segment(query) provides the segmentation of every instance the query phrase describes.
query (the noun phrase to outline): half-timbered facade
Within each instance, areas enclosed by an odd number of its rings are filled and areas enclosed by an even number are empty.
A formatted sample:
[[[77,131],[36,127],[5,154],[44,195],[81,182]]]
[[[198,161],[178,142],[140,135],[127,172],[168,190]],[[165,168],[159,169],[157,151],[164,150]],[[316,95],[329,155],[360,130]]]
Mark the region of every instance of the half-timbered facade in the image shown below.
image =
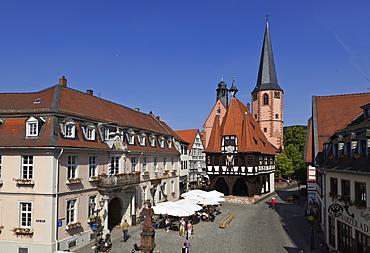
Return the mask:
[[[274,190],[274,178],[276,149],[271,144],[261,130],[251,114],[248,107],[234,97],[236,92],[233,92],[225,115],[222,121],[220,121],[220,116],[216,115],[212,129],[209,144],[205,150],[206,158],[207,173],[210,179],[210,188],[215,189],[222,192],[226,195],[245,196],[251,197],[269,192]]]

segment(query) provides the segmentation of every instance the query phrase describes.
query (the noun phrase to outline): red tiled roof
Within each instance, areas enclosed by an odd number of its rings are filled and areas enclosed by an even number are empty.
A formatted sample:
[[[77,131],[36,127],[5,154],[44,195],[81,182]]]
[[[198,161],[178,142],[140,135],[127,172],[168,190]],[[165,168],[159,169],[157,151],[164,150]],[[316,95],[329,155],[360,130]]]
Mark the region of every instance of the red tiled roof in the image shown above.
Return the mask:
[[[181,130],[175,131],[178,135],[182,137],[183,139],[189,143],[190,143],[189,148],[189,150],[191,150],[194,143],[196,137],[199,131],[198,129],[191,129],[189,130]]]
[[[16,93],[12,94],[6,93],[0,94],[0,115],[5,119],[3,123],[0,123],[0,145],[4,147],[11,146],[25,146],[29,147],[36,146],[53,146],[107,149],[109,148],[107,144],[102,142],[98,136],[96,141],[84,140],[78,118],[95,122],[110,123],[116,124],[121,127],[126,127],[150,132],[156,134],[166,136],[178,136],[169,126],[151,114],[142,113],[121,105],[75,90],[60,85],[56,85],[41,91],[33,93]],[[54,132],[59,132],[59,128],[57,118],[52,116],[57,113],[66,117],[77,118],[76,122],[76,138],[71,139],[62,137],[60,133],[54,136]],[[38,114],[47,119],[39,134],[38,138],[25,139],[26,123],[28,116],[23,115],[37,116]],[[168,148],[166,143],[165,148],[135,145],[128,147],[134,151],[152,151],[178,153],[175,147]],[[14,118],[20,115],[25,116],[22,118]],[[34,103],[36,99],[41,99],[38,103]]]
[[[27,139],[25,138],[26,128],[26,122],[27,118],[19,118],[15,119],[7,119],[1,124],[0,131],[0,145],[3,147],[27,147],[32,146],[36,147],[45,146],[50,146],[50,140],[49,136],[50,130],[50,118],[45,122],[45,126],[41,133],[43,133],[39,138],[33,139],[34,138]]]
[[[343,128],[347,125],[354,119],[362,112],[361,106],[370,103],[370,93],[359,93],[357,94],[336,95],[330,96],[314,96],[313,99],[313,130],[314,132],[316,127],[317,135],[315,139],[317,146],[317,152],[321,152],[323,149],[323,145],[326,140],[338,130]]]
[[[214,119],[213,125],[210,137],[207,148],[203,151],[206,152],[220,152],[221,148],[221,141],[220,122],[220,115],[218,114],[217,113]]]
[[[242,102],[235,98],[231,98],[230,103],[222,123],[219,126],[219,116],[216,116],[210,139],[209,144],[205,152],[221,152],[221,136],[232,135],[237,136],[238,144],[238,152],[260,152],[266,154],[276,154],[276,150],[267,139],[256,122],[255,121],[245,105]]]

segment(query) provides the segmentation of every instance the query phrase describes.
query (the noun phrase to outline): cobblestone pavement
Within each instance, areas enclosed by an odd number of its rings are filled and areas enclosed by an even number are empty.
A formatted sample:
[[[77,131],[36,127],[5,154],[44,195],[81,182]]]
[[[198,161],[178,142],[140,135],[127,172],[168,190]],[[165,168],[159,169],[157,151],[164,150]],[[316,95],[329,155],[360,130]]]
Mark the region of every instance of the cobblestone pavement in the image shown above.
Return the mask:
[[[217,216],[214,222],[201,222],[193,226],[195,235],[190,239],[192,246],[191,253],[214,253],[225,252],[236,253],[249,252],[253,253],[258,252],[298,252],[299,247],[304,247],[307,252],[320,252],[317,247],[320,243],[318,233],[315,233],[315,246],[316,250],[310,251],[310,226],[304,214],[303,200],[301,205],[295,204],[288,204],[284,201],[289,195],[293,195],[297,189],[296,185],[283,188],[280,188],[255,204],[241,204],[223,203],[221,207],[222,214]],[[167,232],[163,229],[156,229],[155,239],[156,245],[155,250],[160,250],[161,253],[178,253],[184,241],[184,237],[180,237],[178,231],[171,231]],[[140,233],[141,226],[129,227],[130,238],[126,243],[120,242],[122,235],[121,229],[117,227],[112,230],[113,244],[112,253],[131,253],[135,242],[140,246]],[[234,213],[235,219],[225,228],[219,228],[219,224],[222,219],[226,217],[228,213]],[[268,204],[272,196],[276,196],[276,211],[270,210]],[[74,252],[78,253],[83,253],[92,252],[90,244]]]

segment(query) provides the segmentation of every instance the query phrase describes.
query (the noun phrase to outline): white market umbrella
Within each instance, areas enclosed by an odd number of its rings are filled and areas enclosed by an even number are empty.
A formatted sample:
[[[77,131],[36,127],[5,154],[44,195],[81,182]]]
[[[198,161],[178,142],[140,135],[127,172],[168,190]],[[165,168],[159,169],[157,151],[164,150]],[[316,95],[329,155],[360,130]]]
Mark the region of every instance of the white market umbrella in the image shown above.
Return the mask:
[[[168,210],[171,208],[176,206],[177,205],[172,202],[164,202],[160,203],[156,204],[158,205],[153,206],[153,210],[155,214],[167,214]]]
[[[219,205],[220,203],[220,202],[224,201],[224,199],[216,197],[210,197],[212,198],[207,198],[203,200],[199,201],[198,205],[199,204],[206,205]]]
[[[197,189],[195,190],[191,190],[180,195],[183,197],[198,196],[204,193],[205,193],[205,191]]]
[[[178,207],[183,208],[190,210],[194,211],[192,212],[199,211],[201,208],[202,207],[198,205],[198,200],[190,199],[184,199],[173,202],[178,206]]]
[[[173,207],[168,210],[167,214],[172,216],[185,217],[189,216],[194,214],[194,211],[190,209],[188,209],[184,207],[176,206],[178,207]]]

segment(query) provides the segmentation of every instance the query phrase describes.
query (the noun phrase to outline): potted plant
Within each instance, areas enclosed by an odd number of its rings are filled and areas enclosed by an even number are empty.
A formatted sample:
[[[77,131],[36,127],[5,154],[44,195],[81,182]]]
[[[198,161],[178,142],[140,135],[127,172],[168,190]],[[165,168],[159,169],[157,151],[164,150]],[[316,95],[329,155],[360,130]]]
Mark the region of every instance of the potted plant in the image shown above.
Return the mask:
[[[165,173],[168,173],[170,171],[168,170],[164,170]]]
[[[144,171],[143,174],[145,175],[149,175],[149,171]]]
[[[291,196],[290,196],[287,198],[287,202],[290,203],[294,203],[294,198]]]
[[[81,183],[82,179],[83,178],[77,177],[75,178],[68,178],[67,180],[67,184],[76,184]]]
[[[34,180],[33,179],[25,178],[13,178],[13,181],[17,182],[15,183],[18,184],[34,184]]]
[[[173,169],[172,172],[176,173],[178,171],[175,169]]]
[[[92,176],[90,177],[89,178],[90,183],[91,182],[100,181],[102,180],[100,176]]]
[[[15,233],[17,235],[29,235],[33,234],[33,230],[30,228],[22,228],[16,227],[11,230],[11,231]]]

